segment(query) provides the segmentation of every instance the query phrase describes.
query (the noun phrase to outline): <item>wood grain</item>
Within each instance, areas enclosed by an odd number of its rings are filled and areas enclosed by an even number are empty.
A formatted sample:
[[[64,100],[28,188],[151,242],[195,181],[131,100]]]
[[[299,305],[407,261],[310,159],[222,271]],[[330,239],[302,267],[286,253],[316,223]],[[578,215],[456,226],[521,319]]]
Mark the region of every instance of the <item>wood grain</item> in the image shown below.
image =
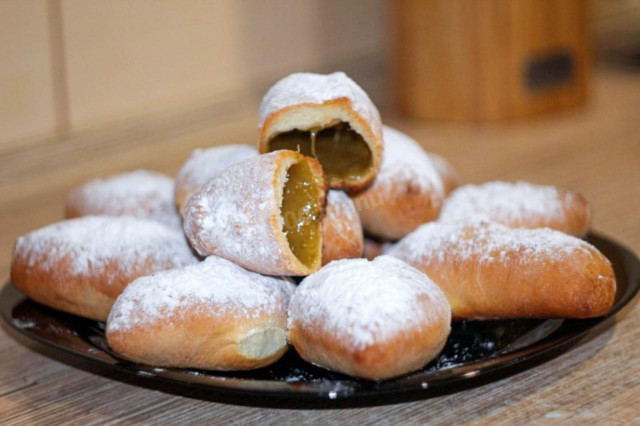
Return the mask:
[[[563,355],[536,368],[486,386],[424,401],[367,408],[324,410],[293,410],[244,407],[195,400],[140,388],[84,372],[31,352],[0,331],[0,423],[49,424],[53,423],[108,424],[117,422],[155,424],[188,423],[334,424],[412,423],[520,424],[524,423],[615,424],[639,423],[640,413],[640,310],[637,299],[617,317],[616,325],[603,331],[600,335]],[[458,169],[464,182],[477,182],[494,179],[521,180],[554,184],[582,192],[593,203],[596,229],[640,252],[640,232],[638,213],[640,209],[640,75],[604,70],[596,74],[593,101],[582,110],[523,121],[478,124],[438,123],[404,119],[390,111],[383,111],[384,120],[419,139],[427,148],[448,158]],[[0,275],[6,280],[11,248],[18,235],[62,218],[63,196],[70,187],[92,177],[143,166],[173,174],[194,147],[225,143],[249,143],[256,140],[256,104],[232,104],[220,109],[190,112],[189,116],[149,120],[96,133],[80,134],[58,144],[49,144],[0,155],[0,259]]]
[[[533,115],[583,103],[586,98],[590,60],[587,30],[586,2],[571,0],[495,0],[488,2],[481,0],[404,0],[393,2],[395,43],[394,53],[395,81],[398,91],[398,104],[405,113],[417,117],[456,120],[486,120]],[[532,63],[561,54],[569,54],[572,61],[572,76],[564,83],[534,89],[528,82],[527,71]]]

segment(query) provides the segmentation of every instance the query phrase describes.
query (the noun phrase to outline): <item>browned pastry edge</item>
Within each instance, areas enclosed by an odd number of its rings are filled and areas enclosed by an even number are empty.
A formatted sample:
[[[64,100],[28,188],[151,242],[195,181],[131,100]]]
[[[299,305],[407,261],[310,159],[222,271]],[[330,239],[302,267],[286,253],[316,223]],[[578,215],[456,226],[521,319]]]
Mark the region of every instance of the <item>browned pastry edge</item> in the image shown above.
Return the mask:
[[[329,182],[329,187],[333,189],[343,189],[349,191],[359,191],[372,183],[378,171],[383,151],[382,130],[378,123],[370,123],[354,110],[352,101],[347,96],[326,101],[321,104],[309,103],[302,103],[285,107],[269,114],[260,129],[258,146],[260,153],[268,152],[270,139],[276,135],[271,127],[281,126],[288,121],[287,117],[292,111],[299,112],[303,110],[308,110],[319,115],[320,124],[328,124],[344,113],[354,131],[360,134],[372,152],[372,166],[366,175],[357,180],[335,179]],[[288,130],[299,129],[295,123],[287,123]],[[342,114],[336,114],[337,110]]]
[[[289,330],[289,340],[301,357],[310,363],[327,367],[331,369],[351,376],[373,380],[381,380],[400,376],[419,369],[438,355],[444,346],[450,331],[449,317],[445,321],[442,317],[430,324],[428,328],[422,330],[414,329],[399,333],[393,338],[369,346],[361,350],[350,350],[339,338],[323,329],[321,324],[310,328],[301,327],[295,320],[291,322]]]
[[[274,315],[263,314],[256,317],[231,311],[226,315],[211,312],[215,307],[195,303],[178,310],[173,314],[163,317],[154,323],[141,326],[134,326],[126,330],[113,330],[107,327],[106,337],[111,348],[124,357],[133,361],[157,366],[172,367],[198,368],[216,370],[245,370],[263,367],[271,364],[278,360],[288,349],[286,341],[286,312],[280,312]],[[248,344],[246,339],[266,330],[276,334],[281,345],[275,352],[264,357],[255,358],[243,348]],[[258,345],[265,342],[254,342]]]

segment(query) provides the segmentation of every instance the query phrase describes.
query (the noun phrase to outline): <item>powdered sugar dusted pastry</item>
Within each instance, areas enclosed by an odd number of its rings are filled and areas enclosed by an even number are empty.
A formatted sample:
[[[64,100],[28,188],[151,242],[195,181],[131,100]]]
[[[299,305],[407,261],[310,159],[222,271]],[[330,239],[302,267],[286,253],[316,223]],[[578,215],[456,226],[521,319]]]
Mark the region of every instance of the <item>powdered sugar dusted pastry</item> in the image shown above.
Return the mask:
[[[256,148],[248,145],[225,145],[202,149],[196,149],[182,166],[176,177],[175,186],[175,201],[180,213],[189,196],[198,190],[211,179],[230,166],[250,158],[257,156],[258,152]]]
[[[282,150],[250,159],[226,169],[188,199],[183,211],[185,232],[192,246],[202,255],[217,255],[232,261],[250,270],[269,275],[307,275],[321,267],[322,243],[322,219],[325,201],[326,184],[320,166],[316,160],[293,151]]]
[[[443,292],[425,275],[401,261],[387,256],[381,256],[370,262],[365,259],[354,259],[335,261],[303,280],[292,297],[289,309],[289,339],[301,357],[310,362],[353,376],[371,379],[385,379],[401,375],[419,369],[436,357],[443,347],[450,331],[451,310]]]
[[[128,217],[86,216],[60,222],[32,232],[18,239],[14,249],[11,267],[11,282],[21,291],[31,299],[55,309],[102,321],[106,320],[112,305],[125,286],[137,277],[161,270],[185,266],[197,262],[182,233],[178,230],[150,220]]]
[[[259,147],[261,153],[282,149],[300,150],[304,155],[316,157],[322,166],[331,188],[355,190],[364,187],[372,181],[379,167],[382,151],[381,120],[377,109],[364,91],[352,80],[341,71],[327,75],[304,73],[292,74],[277,82],[267,93],[261,102],[259,125],[260,130]]]
[[[109,345],[118,353],[131,360],[152,365],[223,370],[253,369],[273,363],[287,351],[286,331],[287,305],[295,287],[289,280],[263,276],[246,270],[222,258],[211,256],[201,263],[139,278],[129,285],[115,303],[107,323],[106,335]]]
[[[392,240],[401,238],[421,224],[437,218],[443,203],[444,195],[442,181],[429,156],[418,143],[406,135],[385,125],[383,132],[385,148],[379,173],[371,186],[353,196],[364,229],[367,234]]]
[[[357,211],[351,199],[344,192],[337,190],[331,190],[327,192],[327,199],[325,211],[325,216],[323,220],[323,239],[322,262],[323,265],[335,260],[347,258],[358,258],[362,256],[363,248],[363,231]]]
[[[459,176],[452,164],[443,157],[432,152],[426,152],[440,177],[443,185],[444,194],[446,195],[450,194],[453,190],[459,186],[460,182]]]
[[[455,190],[446,201],[441,213],[439,221],[449,223],[454,222],[483,220],[496,222],[511,227],[534,228],[547,227],[577,236],[584,236],[590,227],[591,213],[589,205],[581,195],[549,186],[534,185],[526,182],[509,183],[496,181],[477,185],[465,185]]]
[[[137,170],[130,172],[122,173],[103,179],[97,179],[73,190],[67,196],[65,207],[65,217],[72,218],[90,215],[100,215],[117,216],[128,215],[158,221],[177,228],[181,228],[181,221],[174,202],[174,180],[161,173],[145,170]]]
[[[490,222],[449,224],[433,222],[422,226],[399,242],[386,252],[423,271],[440,286],[449,299],[454,317],[464,319],[547,317],[587,318],[605,315],[613,304],[616,288],[615,276],[610,263],[595,247],[580,239],[551,229],[513,229]]]

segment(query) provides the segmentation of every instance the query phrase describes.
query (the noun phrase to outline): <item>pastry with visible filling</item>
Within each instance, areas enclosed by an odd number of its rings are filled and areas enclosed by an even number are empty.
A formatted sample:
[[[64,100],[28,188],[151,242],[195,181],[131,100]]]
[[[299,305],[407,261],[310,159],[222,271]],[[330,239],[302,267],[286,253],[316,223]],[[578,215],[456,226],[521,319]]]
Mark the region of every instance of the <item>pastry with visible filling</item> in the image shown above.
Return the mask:
[[[437,356],[444,346],[450,331],[451,311],[445,296],[435,283],[424,274],[400,260],[387,256],[381,256],[372,261],[364,259],[351,259],[335,261],[303,280],[296,290],[289,305],[288,332],[289,341],[304,360],[351,376],[375,380],[392,378],[420,369]]]
[[[259,149],[261,153],[284,149],[294,150],[318,159],[326,175],[330,187],[335,189],[356,190],[364,187],[373,181],[378,169],[382,153],[382,133],[380,115],[367,94],[352,80],[342,72],[325,75],[308,73],[295,73],[284,78],[271,87],[261,102],[259,125]]]
[[[477,185],[465,185],[455,190],[446,201],[438,221],[449,223],[486,220],[498,223],[514,228],[541,228],[546,227],[579,237],[586,235],[590,226],[591,216],[590,206],[584,198],[579,194],[549,186],[536,185],[525,182],[512,183],[496,181]]]
[[[496,223],[485,222],[448,224],[433,222],[422,226],[385,252],[402,260],[424,272],[439,285],[449,300],[454,318],[464,319],[519,318],[586,318],[602,316],[608,312],[613,304],[616,290],[616,281],[612,266],[605,256],[590,244],[578,238],[546,228],[538,229],[512,229]]]
[[[162,270],[185,266],[198,261],[186,241],[182,232],[154,221],[125,216],[116,217],[104,216],[87,216],[80,218],[66,220],[34,231],[19,238],[14,248],[11,266],[11,280],[14,286],[30,298],[49,307],[96,320],[104,321],[117,297],[129,283],[138,277]]]
[[[287,306],[295,285],[286,279],[263,276],[246,270],[222,258],[211,256],[201,263],[139,278],[131,283],[119,297],[108,318],[106,332],[107,340],[112,349],[124,357],[134,361],[151,365],[219,370],[244,370],[262,367],[277,361],[287,350],[286,332]]]
[[[258,155],[258,151],[255,147],[247,145],[225,145],[202,149],[196,149],[185,162],[182,166],[176,177],[175,184],[175,201],[179,212],[182,212],[183,207],[189,197],[198,190],[211,179],[230,166]]]
[[[65,206],[65,218],[72,218],[91,215],[121,216],[126,215],[154,220],[181,229],[181,220],[174,203],[174,182],[172,178],[161,173],[145,170],[137,170],[114,175],[103,179],[93,180],[72,190],[67,196]]]
[[[281,150],[255,157],[230,167],[214,178],[188,199],[183,211],[185,232],[192,246],[203,256],[216,255],[232,261],[252,271],[269,275],[307,275],[320,268],[322,256],[322,222],[324,210],[326,185],[321,168],[317,160],[289,150]]]
[[[423,223],[436,219],[444,201],[444,191],[441,178],[429,156],[418,143],[403,133],[384,125],[383,133],[385,149],[379,171],[372,185],[352,197],[358,211],[366,234],[389,240],[398,240]]]
[[[327,193],[327,198],[325,210],[325,216],[323,220],[323,240],[322,263],[323,265],[335,260],[350,258],[358,258],[362,256],[363,248],[363,233],[362,228],[358,214],[354,204],[347,194],[338,190],[329,190]]]

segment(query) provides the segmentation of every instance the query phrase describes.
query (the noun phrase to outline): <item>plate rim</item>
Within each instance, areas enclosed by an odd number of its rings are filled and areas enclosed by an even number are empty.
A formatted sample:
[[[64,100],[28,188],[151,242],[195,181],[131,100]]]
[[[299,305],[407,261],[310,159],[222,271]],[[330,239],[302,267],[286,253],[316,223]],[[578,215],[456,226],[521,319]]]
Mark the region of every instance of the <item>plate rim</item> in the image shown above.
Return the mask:
[[[170,371],[181,369],[160,368],[133,363],[115,357],[110,353],[92,343],[99,351],[114,359],[114,364],[36,335],[16,325],[10,316],[12,308],[27,298],[8,281],[0,291],[0,325],[13,338],[30,349],[74,367],[113,379],[178,395],[201,399],[245,405],[273,407],[275,401],[281,406],[301,407],[311,402],[311,408],[333,408],[340,405],[357,406],[370,406],[425,399],[434,396],[447,394],[474,387],[525,371],[565,352],[590,336],[600,334],[614,321],[616,315],[635,298],[640,289],[640,259],[626,247],[614,240],[599,233],[591,231],[586,239],[600,250],[616,252],[616,260],[624,274],[624,289],[608,314],[602,317],[580,320],[565,319],[558,329],[569,326],[569,332],[560,335],[555,331],[541,340],[513,352],[431,373],[426,383],[416,378],[415,383],[405,381],[422,372],[402,376],[394,385],[394,380],[371,383],[386,386],[359,389],[354,393],[339,387],[345,380],[326,381],[327,385],[320,389],[316,385],[320,382],[305,382],[315,385],[308,390],[303,387],[293,390],[290,382],[258,379],[215,377],[215,370],[207,377],[219,379],[217,383],[188,382],[171,377]],[[283,383],[283,388],[271,388],[276,383]],[[316,404],[331,402],[330,406],[320,407]],[[265,399],[248,401],[247,396]],[[44,309],[58,312],[50,308],[40,305]],[[238,386],[230,386],[234,381]]]

